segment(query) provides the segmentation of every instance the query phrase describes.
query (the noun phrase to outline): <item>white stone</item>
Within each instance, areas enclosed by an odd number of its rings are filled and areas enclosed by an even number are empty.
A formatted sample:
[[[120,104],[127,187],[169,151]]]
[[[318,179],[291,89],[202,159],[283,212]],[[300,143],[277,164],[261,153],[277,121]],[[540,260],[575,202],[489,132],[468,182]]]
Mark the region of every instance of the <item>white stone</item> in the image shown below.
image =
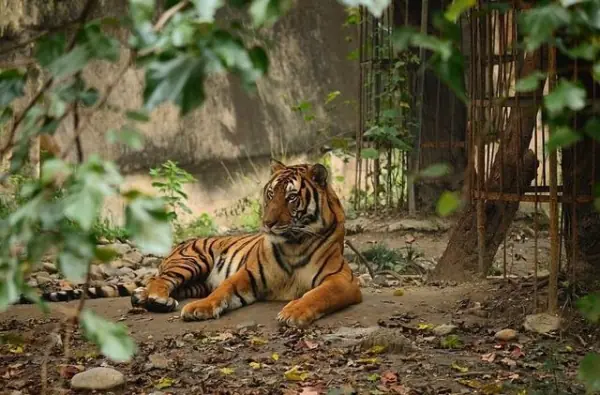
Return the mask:
[[[115,369],[103,367],[98,367],[76,374],[71,380],[71,386],[73,389],[90,390],[109,390],[120,386],[125,383],[125,378],[123,374]]]

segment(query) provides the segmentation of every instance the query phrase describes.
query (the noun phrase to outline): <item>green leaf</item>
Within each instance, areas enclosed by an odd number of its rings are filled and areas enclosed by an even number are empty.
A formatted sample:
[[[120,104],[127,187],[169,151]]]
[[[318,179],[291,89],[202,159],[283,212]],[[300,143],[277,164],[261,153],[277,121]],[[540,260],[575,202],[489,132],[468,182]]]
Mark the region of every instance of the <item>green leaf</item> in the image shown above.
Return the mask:
[[[596,82],[600,81],[600,62],[598,62],[593,65],[593,72],[592,70],[594,80],[598,81]]]
[[[586,124],[584,127],[584,133],[591,137],[592,138],[598,141],[600,141],[600,119],[596,118],[592,118],[586,122]]]
[[[10,104],[14,99],[23,95],[24,93],[25,79],[25,75],[17,69],[8,69],[6,70],[0,71],[0,107],[4,107]]]
[[[600,320],[600,293],[594,293],[578,299],[576,304],[578,308],[581,312],[587,319],[593,323],[598,323]]]
[[[382,15],[384,10],[390,5],[391,0],[337,0],[342,4],[349,7],[355,7],[362,6],[366,7],[369,12],[378,19]]]
[[[124,144],[137,151],[142,149],[144,144],[144,136],[136,129],[128,125],[124,125],[120,130],[111,129],[106,133],[106,138],[109,143],[120,143]]]
[[[78,41],[83,46],[87,47],[90,57],[93,58],[106,60],[111,62],[115,62],[119,59],[120,51],[120,45],[118,40],[108,36],[103,32],[99,21],[94,21],[86,24],[83,30],[78,37]]]
[[[460,16],[463,13],[476,5],[476,0],[453,0],[444,15],[446,19],[452,22],[456,22]]]
[[[564,125],[555,127],[551,133],[549,138],[546,144],[547,148],[550,152],[555,150],[559,148],[566,148],[574,144],[582,139],[582,135],[576,132],[569,127]]]
[[[520,16],[519,27],[524,31],[525,35],[524,39],[526,50],[530,52],[534,51],[544,43],[551,40],[553,35],[556,30],[570,22],[570,15],[568,11],[559,4],[553,2],[546,5],[539,5],[523,12]]]
[[[99,93],[97,89],[95,88],[90,88],[81,92],[79,95],[79,97],[84,106],[85,106],[89,107],[94,105],[97,101],[99,97]]]
[[[48,65],[48,69],[56,79],[68,76],[82,70],[90,59],[90,55],[87,46],[77,45],[71,51],[61,56]]]
[[[379,153],[376,149],[372,148],[363,148],[361,151],[361,157],[364,159],[375,159],[379,157]]]
[[[68,250],[64,250],[59,254],[58,261],[58,266],[62,274],[69,280],[75,282],[80,282],[84,281],[87,275],[88,269],[89,257],[85,257]]]
[[[541,72],[537,70],[525,77],[517,81],[515,87],[516,91],[521,92],[530,92],[535,91],[538,87],[540,82],[545,80],[546,76],[546,73]]]
[[[574,111],[579,111],[585,107],[586,93],[585,89],[578,85],[565,79],[561,79],[551,92],[546,96],[544,98],[544,104],[551,117],[558,115],[566,108],[570,109]]]
[[[419,176],[425,178],[435,178],[442,177],[449,174],[452,170],[451,166],[446,163],[436,163],[424,169],[419,172]]]
[[[330,103],[338,97],[341,93],[340,91],[333,91],[328,93],[325,101],[325,105],[329,104]]]
[[[143,196],[138,196],[128,204],[125,210],[126,220],[126,228],[132,236],[132,240],[140,247],[142,253],[159,255],[166,254],[170,251],[172,243],[172,229],[168,221],[168,215],[162,200]]]
[[[460,204],[460,198],[457,192],[444,191],[438,200],[436,209],[440,216],[447,216],[453,213],[459,208]]]
[[[270,26],[277,21],[278,18],[282,16],[291,8],[292,2],[291,0],[253,0],[248,11],[252,19],[253,25],[255,27]]]
[[[19,290],[15,281],[14,275],[10,273],[6,273],[4,277],[0,277],[0,312],[5,312],[8,306],[16,302],[19,298]]]
[[[35,57],[36,59],[42,67],[46,67],[63,55],[66,49],[66,41],[65,34],[61,32],[61,33],[54,34],[43,37],[37,41],[35,53]]]
[[[67,163],[61,160],[56,158],[52,158],[47,160],[43,162],[42,167],[40,174],[40,179],[42,183],[46,185],[55,181],[60,178],[66,178],[66,176],[70,175],[71,171]]]
[[[80,316],[80,322],[83,330],[87,338],[98,346],[103,354],[114,361],[119,362],[125,362],[130,361],[136,350],[135,342],[128,335],[126,326],[110,322],[94,314],[91,310],[85,309]]]
[[[151,21],[154,15],[155,5],[155,0],[129,0],[130,5],[129,8],[134,23],[140,25],[144,22],[148,22]]]
[[[94,253],[95,257],[99,260],[106,263],[111,261],[118,256],[118,253],[113,249],[109,247],[97,246],[96,247]]]
[[[164,62],[156,60],[149,64],[146,70],[146,82],[143,96],[146,110],[151,111],[159,105],[166,101],[172,101],[180,107],[182,116],[201,105],[204,100],[204,91],[203,87],[204,77],[204,67],[202,59],[190,54],[184,54],[172,59]]]
[[[593,393],[599,391],[600,391],[600,354],[592,353],[588,353],[583,359],[580,364],[578,375],[578,379],[583,382],[589,392]]]
[[[194,5],[197,11],[198,17],[198,22],[206,22],[211,23],[214,21],[214,17],[217,10],[222,7],[226,3],[222,0],[193,0]]]
[[[126,111],[126,117],[132,120],[143,122],[148,122],[150,119],[149,115],[146,111],[140,110],[141,111],[128,110],[130,111]]]

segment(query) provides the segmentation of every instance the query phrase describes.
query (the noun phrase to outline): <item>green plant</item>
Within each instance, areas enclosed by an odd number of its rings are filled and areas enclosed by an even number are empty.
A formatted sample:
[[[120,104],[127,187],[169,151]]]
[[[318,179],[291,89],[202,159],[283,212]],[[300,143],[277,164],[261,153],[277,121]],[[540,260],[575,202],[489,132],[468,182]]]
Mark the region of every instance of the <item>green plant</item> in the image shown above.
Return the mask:
[[[185,203],[189,196],[183,191],[183,185],[196,182],[196,179],[188,172],[178,167],[176,162],[169,160],[159,167],[151,169],[149,173],[153,180],[152,184],[163,196],[163,198],[170,209],[168,213],[170,220],[177,220],[177,210],[180,209],[189,214],[193,213]]]
[[[105,239],[111,242],[116,241],[123,241],[128,239],[130,235],[127,229],[121,226],[115,225],[107,218],[101,218],[99,216],[92,226],[92,237],[97,241]]]
[[[411,245],[408,245],[398,249],[394,248],[390,248],[386,245],[382,243],[378,243],[362,252],[363,256],[375,265],[375,271],[390,270],[401,273],[406,272],[409,266],[415,263],[417,259],[424,255]]]
[[[203,213],[190,222],[184,225],[177,223],[175,226],[175,234],[174,236],[175,242],[180,242],[193,237],[203,237],[212,236],[216,234],[218,230],[213,218],[208,213]]]
[[[256,232],[260,229],[262,221],[262,205],[258,199],[252,199],[242,214],[241,219],[241,226],[244,231],[249,232]]]

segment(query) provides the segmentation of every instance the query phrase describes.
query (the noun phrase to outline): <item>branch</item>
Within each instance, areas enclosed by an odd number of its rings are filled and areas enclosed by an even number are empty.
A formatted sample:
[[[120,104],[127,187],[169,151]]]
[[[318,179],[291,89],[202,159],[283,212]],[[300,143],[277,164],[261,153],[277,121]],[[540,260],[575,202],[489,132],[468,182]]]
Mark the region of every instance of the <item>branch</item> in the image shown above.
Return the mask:
[[[9,133],[8,139],[4,147],[0,151],[0,159],[4,157],[6,154],[14,145],[13,141],[19,126],[24,119],[26,115],[47,90],[50,88],[55,78],[49,77],[44,83],[40,89],[28,103],[15,119]],[[77,29],[67,46],[67,53],[71,51],[75,46],[76,42],[77,32],[82,29],[97,0],[87,0],[87,1],[82,11],[76,21],[77,25]]]
[[[367,269],[372,279],[376,278],[375,277],[375,273],[374,270],[372,266],[357,248],[353,245],[351,241],[346,239],[345,243],[357,256],[361,262]]]

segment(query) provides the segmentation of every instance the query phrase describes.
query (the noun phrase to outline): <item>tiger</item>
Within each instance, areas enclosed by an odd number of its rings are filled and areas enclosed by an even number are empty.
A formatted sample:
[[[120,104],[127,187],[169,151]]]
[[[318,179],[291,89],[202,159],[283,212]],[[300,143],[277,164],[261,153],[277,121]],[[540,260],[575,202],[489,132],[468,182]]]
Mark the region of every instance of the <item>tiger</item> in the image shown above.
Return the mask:
[[[216,319],[226,313],[259,301],[284,301],[288,302],[277,315],[278,322],[290,326],[305,327],[324,316],[362,302],[362,295],[358,281],[343,254],[345,231],[345,214],[340,201],[330,184],[328,170],[321,164],[301,164],[288,166],[272,158],[270,165],[270,177],[262,189],[262,210],[261,227],[258,232],[238,235],[193,238],[177,245],[159,265],[157,275],[149,279],[145,285],[134,290],[131,296],[131,306],[153,312],[173,312],[178,308],[180,299],[195,299],[182,307],[180,316],[183,321],[196,321]]]

